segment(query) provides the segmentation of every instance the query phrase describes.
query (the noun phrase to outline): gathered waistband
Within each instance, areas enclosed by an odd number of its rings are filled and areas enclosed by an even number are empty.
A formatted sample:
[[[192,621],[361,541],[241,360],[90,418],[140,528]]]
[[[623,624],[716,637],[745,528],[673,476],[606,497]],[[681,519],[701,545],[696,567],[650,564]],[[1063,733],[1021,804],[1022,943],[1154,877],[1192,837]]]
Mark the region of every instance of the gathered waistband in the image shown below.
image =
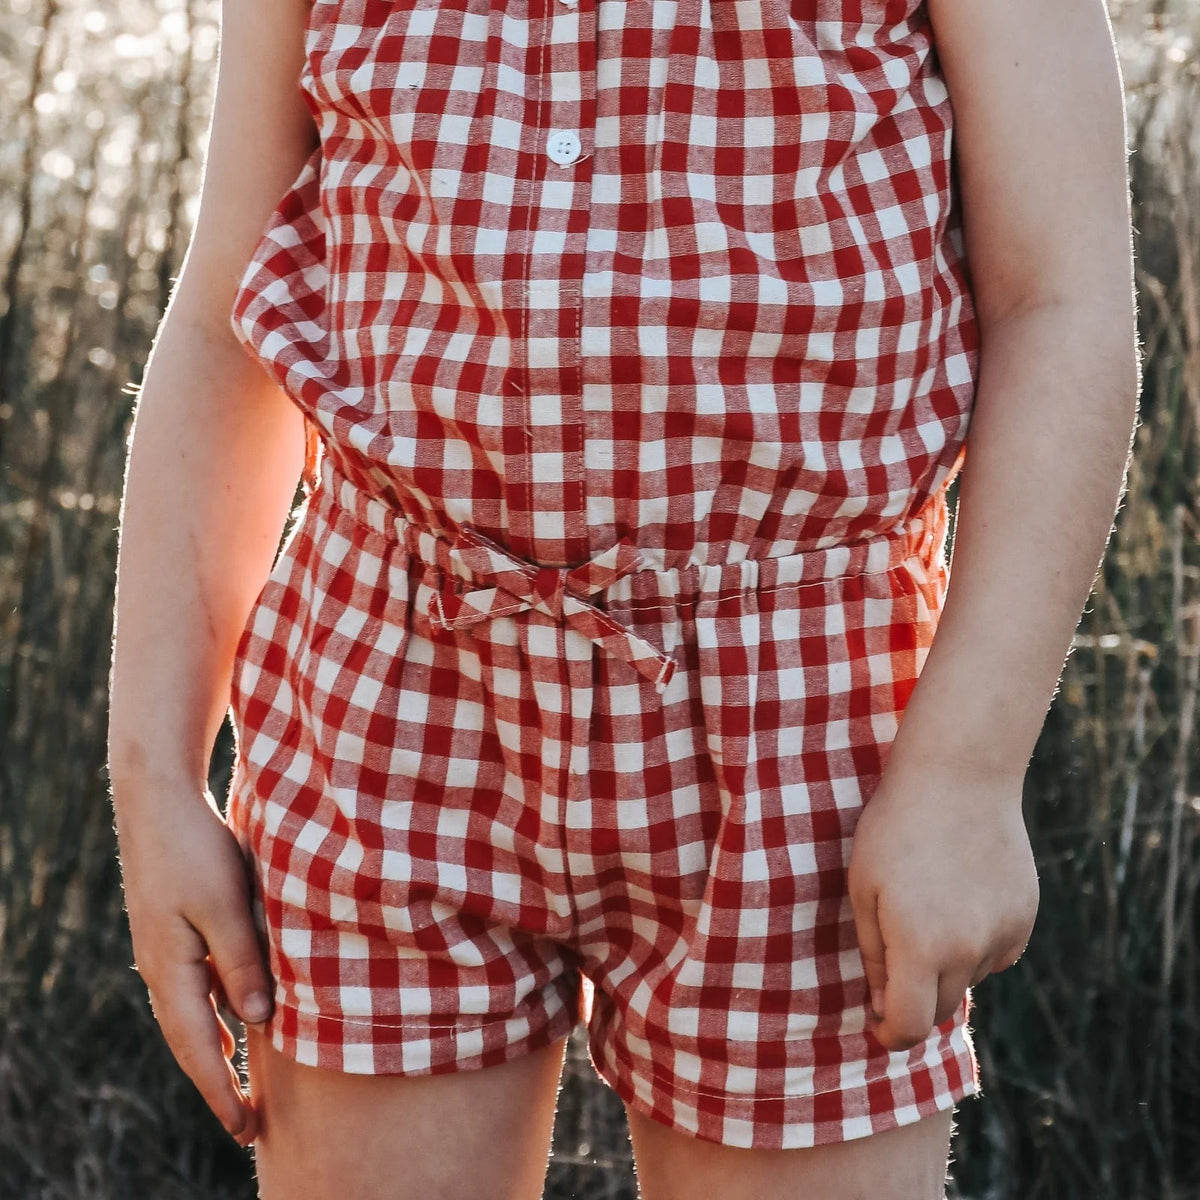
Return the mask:
[[[942,553],[948,526],[948,506],[944,489],[930,496],[923,508],[907,523],[881,535],[825,547],[808,548],[774,557],[741,559],[718,564],[689,563],[681,567],[665,567],[661,552],[625,539],[618,541],[636,549],[638,563],[626,577],[631,580],[626,590],[634,597],[640,592],[663,599],[709,596],[744,590],[800,585],[858,574],[889,571],[915,557],[930,567]],[[462,526],[457,540],[416,524],[347,477],[328,453],[322,455],[317,487],[311,499],[314,504],[325,498],[377,533],[397,543],[424,563],[465,579],[472,577],[462,562],[461,544],[472,537],[487,541],[469,526]],[[631,582],[650,573],[656,576],[652,591]],[[585,565],[552,569],[562,574],[581,570]],[[529,562],[531,570],[548,569]],[[616,554],[613,549],[600,554]]]
[[[570,566],[546,566],[520,557],[473,526],[463,524],[452,538],[417,524],[349,479],[327,454],[322,459],[318,484],[309,497],[309,506],[343,512],[422,564],[428,589],[428,617],[435,626],[448,630],[473,627],[490,619],[532,610],[575,628],[601,648],[627,662],[663,694],[676,668],[674,654],[644,637],[609,610],[624,606],[698,604],[733,593],[799,586],[861,574],[886,572],[916,557],[929,569],[942,552],[949,508],[943,490],[933,495],[913,520],[880,536],[766,558],[665,567],[662,555],[624,535],[586,561]]]

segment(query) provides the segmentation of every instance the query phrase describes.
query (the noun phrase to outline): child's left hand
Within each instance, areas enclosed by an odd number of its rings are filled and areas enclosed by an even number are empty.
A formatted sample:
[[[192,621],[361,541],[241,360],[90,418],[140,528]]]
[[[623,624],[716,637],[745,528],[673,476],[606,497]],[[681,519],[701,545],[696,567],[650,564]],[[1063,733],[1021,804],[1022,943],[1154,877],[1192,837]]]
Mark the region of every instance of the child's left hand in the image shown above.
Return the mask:
[[[944,765],[918,766],[893,758],[858,820],[849,867],[849,890],[865,970],[878,1020],[867,1027],[882,1044],[892,1050],[910,1049],[956,1013],[969,987],[1014,964],[1023,952],[1032,931],[1040,897],[1037,872],[1021,809],[1023,773],[985,775]]]

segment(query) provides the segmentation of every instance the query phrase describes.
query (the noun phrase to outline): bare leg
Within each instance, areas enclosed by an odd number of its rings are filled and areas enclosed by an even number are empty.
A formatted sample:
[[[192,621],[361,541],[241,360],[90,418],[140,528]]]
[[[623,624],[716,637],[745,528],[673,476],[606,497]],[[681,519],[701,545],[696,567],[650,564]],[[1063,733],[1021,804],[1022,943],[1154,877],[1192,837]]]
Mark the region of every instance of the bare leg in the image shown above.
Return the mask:
[[[539,1200],[544,1183],[565,1040],[500,1066],[455,1074],[413,1077],[357,1075],[299,1064],[276,1051],[262,1032],[247,1027],[247,1062],[251,1097],[259,1111],[261,1125],[254,1152],[261,1200],[397,1200],[438,1198],[442,1200]]]
[[[693,1200],[697,1196],[719,1197],[723,1200],[874,1200],[943,1200],[953,1115],[949,1109],[911,1124],[853,1140],[801,1149],[759,1151],[727,1147],[693,1138],[631,1110],[629,1121],[642,1200]]]

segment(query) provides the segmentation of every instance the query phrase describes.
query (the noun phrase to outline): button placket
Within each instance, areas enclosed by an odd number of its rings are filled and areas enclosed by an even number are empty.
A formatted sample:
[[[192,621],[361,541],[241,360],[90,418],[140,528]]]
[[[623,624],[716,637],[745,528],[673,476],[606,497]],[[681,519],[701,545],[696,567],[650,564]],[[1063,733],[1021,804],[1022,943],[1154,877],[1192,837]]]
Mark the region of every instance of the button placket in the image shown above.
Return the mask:
[[[582,154],[582,144],[578,131],[570,128],[551,128],[546,143],[546,152],[551,161],[561,166],[568,166],[575,162]],[[552,82],[551,101],[552,110],[561,106],[556,103],[555,88]],[[558,0],[569,8],[576,8],[579,0]],[[575,65],[578,71],[581,66],[577,47],[575,53]],[[576,47],[578,46],[579,22],[576,15]]]
[[[584,469],[585,437],[579,340],[583,276],[590,204],[591,164],[586,145],[588,123],[594,112],[594,6],[591,0],[560,7],[559,0],[543,0],[531,25],[531,44],[538,46],[539,72],[536,141],[544,166],[537,174],[530,212],[525,287],[523,354],[526,365],[524,469],[529,480],[530,513],[524,519],[529,536],[522,548],[527,557],[549,567],[589,557],[592,551],[586,508]]]

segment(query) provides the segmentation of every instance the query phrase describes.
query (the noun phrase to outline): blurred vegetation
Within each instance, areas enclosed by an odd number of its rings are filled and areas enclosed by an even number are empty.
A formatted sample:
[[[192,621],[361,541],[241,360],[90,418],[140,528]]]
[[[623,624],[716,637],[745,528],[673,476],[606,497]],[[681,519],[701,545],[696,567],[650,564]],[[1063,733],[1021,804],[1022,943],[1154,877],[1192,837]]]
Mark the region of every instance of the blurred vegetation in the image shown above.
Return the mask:
[[[216,0],[117,0],[99,7],[72,0],[10,0],[0,18],[0,371],[0,1171],[2,1198],[213,1200],[254,1197],[250,1158],[223,1131],[168,1053],[132,964],[104,768],[105,705],[118,501],[133,395],[193,222],[214,79]],[[1200,953],[1196,939],[1200,809],[1196,709],[1200,678],[1200,554],[1197,535],[1200,404],[1200,71],[1200,7],[1188,0],[1110,0],[1128,86],[1145,379],[1135,461],[1108,555],[1029,772],[1026,807],[1042,878],[1043,904],[1032,944],[1019,965],[978,988],[975,1028],[987,1096],[961,1106],[955,1150],[956,1190],[972,1200],[1173,1200],[1200,1195]],[[591,1074],[576,1041],[564,1087],[547,1197],[634,1197],[621,1105]],[[231,747],[227,729],[214,757],[212,791],[224,795]]]

